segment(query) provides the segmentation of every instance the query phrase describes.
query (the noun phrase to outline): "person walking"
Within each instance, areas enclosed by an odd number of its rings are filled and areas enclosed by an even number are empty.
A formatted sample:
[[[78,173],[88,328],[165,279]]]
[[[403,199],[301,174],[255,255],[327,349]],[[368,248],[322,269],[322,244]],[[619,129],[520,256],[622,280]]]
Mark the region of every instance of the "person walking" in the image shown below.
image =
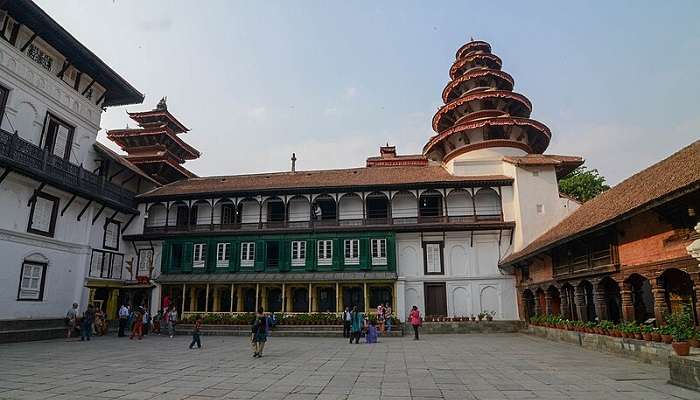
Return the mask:
[[[197,316],[194,326],[192,334],[192,341],[189,346],[189,349],[193,349],[195,344],[196,344],[198,349],[201,349],[200,330],[201,332],[202,322],[203,322],[201,316]]]
[[[78,303],[73,303],[71,308],[67,311],[65,319],[65,323],[67,330],[66,334],[66,338],[70,338],[72,336],[72,332],[76,329],[77,325],[78,315]]]
[[[140,340],[141,340],[143,336],[143,314],[141,308],[134,310],[133,319],[132,331],[130,338],[132,341],[135,336]]]
[[[153,333],[160,335],[161,331],[161,322],[163,319],[163,310],[161,309],[157,311],[157,312],[153,319]]]
[[[143,313],[143,333],[144,335],[148,335],[149,331],[150,323],[151,320],[149,310],[148,312],[148,307],[146,306]]]
[[[251,332],[252,332],[252,339],[251,337],[252,347],[254,352],[253,357],[262,357],[264,348],[266,342],[269,329],[269,319],[264,313],[263,307],[259,307],[255,319],[253,320]]]
[[[81,341],[84,341],[87,337],[87,341],[90,341],[91,335],[92,337],[93,324],[95,320],[95,313],[93,305],[89,304],[87,309],[83,315],[81,331]]]
[[[419,311],[417,306],[413,305],[412,310],[409,315],[409,321],[413,328],[414,332],[414,340],[419,340],[419,328],[422,324],[422,319]]]
[[[351,329],[352,315],[349,308],[350,307],[345,307],[345,309],[342,316],[343,324],[343,337],[345,338],[349,338],[351,337],[351,333],[350,327]]]
[[[385,328],[385,312],[383,304],[380,303],[377,307],[377,322],[379,326],[379,333],[383,335]]]
[[[359,341],[363,325],[364,320],[361,312],[358,311],[356,306],[354,306],[351,313],[351,331],[350,344],[352,344],[354,339],[356,344],[359,344]]]
[[[388,302],[387,304],[386,302],[384,309],[385,319],[385,325],[387,333],[391,334],[392,326],[392,309]]]
[[[119,310],[118,314],[119,320],[118,337],[124,337],[125,335],[125,330],[127,326],[129,315],[129,311],[126,305],[122,304]]]
[[[170,310],[168,313],[168,332],[169,336],[172,340],[175,334],[175,329],[177,321],[177,316],[178,318],[177,312],[174,306],[172,304]]]

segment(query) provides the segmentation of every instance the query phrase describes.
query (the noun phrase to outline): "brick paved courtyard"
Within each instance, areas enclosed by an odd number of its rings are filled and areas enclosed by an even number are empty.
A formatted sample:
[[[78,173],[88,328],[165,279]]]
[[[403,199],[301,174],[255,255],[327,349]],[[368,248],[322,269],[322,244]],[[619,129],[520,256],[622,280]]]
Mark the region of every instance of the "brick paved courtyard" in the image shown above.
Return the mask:
[[[58,340],[52,341],[0,345],[0,399],[84,399],[107,398],[132,399],[207,399],[220,398],[265,400],[406,399],[667,399],[700,399],[700,394],[667,384],[667,369],[519,334],[496,335],[427,335],[418,343],[408,338],[391,338],[375,345],[350,345],[340,338],[271,338],[263,359],[252,359],[247,339],[240,337],[203,337],[204,349],[188,350],[189,337],[149,337],[142,341],[105,337],[86,342]]]

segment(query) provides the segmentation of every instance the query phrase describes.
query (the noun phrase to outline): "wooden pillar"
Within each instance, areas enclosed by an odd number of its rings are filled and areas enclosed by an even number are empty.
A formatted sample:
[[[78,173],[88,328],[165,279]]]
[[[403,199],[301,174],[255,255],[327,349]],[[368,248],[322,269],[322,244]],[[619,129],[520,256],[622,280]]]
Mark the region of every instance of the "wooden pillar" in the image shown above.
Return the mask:
[[[287,297],[286,294],[286,283],[283,282],[282,285],[282,313],[285,313],[287,309],[286,305],[286,301]]]
[[[624,321],[635,321],[635,312],[632,295],[633,289],[631,282],[623,283],[621,292],[622,312],[622,317]]]
[[[222,310],[220,310],[221,294],[221,287],[216,286],[214,287],[213,296],[213,300],[212,311],[214,312],[218,312]]]
[[[580,286],[576,286],[574,290],[574,304],[575,304],[579,320],[584,321],[588,321],[587,309],[586,305],[586,301],[585,296],[586,298],[585,290]]]
[[[594,289],[594,296],[593,294],[594,301],[594,305],[597,317],[599,321],[608,320],[609,318],[606,295],[604,288],[596,286]]]
[[[197,288],[194,287],[190,288],[190,303],[189,312],[193,312],[197,311],[197,302],[196,289]]]
[[[266,310],[267,311],[268,310],[268,306],[269,288],[267,287],[263,287],[261,291],[261,304],[265,311]]]
[[[209,297],[210,286],[207,282],[206,286],[205,297],[205,313],[209,311],[208,307]]]
[[[364,310],[365,314],[367,314],[369,310],[368,294],[368,290],[367,283],[365,282],[363,282],[364,306]]]
[[[185,305],[186,289],[186,285],[187,284],[183,283],[182,289],[182,293],[181,310],[181,317],[185,310]]]
[[[238,286],[237,291],[237,300],[236,311],[238,312],[242,312],[243,310],[243,294],[244,294],[242,286]]]
[[[230,308],[229,312],[231,312],[232,313],[234,309],[234,291],[235,289],[234,284],[231,284],[230,293]]]
[[[693,288],[693,289],[695,293],[695,314],[696,322],[695,320],[696,325],[700,325],[700,284],[696,280],[696,284]]]
[[[256,313],[259,307],[259,294],[260,284],[258,283],[256,283],[255,296],[255,311]]]
[[[569,293],[567,289],[565,288],[561,288],[560,291],[560,302],[561,314],[562,318],[566,319],[570,319],[572,318],[570,310],[569,297]],[[523,302],[524,304],[524,299]]]
[[[313,299],[312,294],[312,285],[310,282],[308,285],[308,309],[310,314],[312,311],[312,303]]]
[[[654,300],[654,312],[657,323],[657,325],[661,326],[666,324],[664,319],[664,315],[668,312],[668,308],[666,302],[666,292],[664,287],[662,283],[658,282],[657,283],[656,287],[652,288],[652,292]]]
[[[340,286],[339,282],[336,282],[335,285],[335,293],[336,313],[342,312],[344,310],[341,310],[340,293]]]

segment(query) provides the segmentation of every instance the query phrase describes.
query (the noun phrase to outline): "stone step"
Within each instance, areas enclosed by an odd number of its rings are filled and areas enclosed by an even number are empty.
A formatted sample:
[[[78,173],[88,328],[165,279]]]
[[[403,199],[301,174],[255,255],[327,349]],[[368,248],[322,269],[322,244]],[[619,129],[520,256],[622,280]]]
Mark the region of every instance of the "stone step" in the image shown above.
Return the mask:
[[[343,327],[335,325],[278,325],[271,331],[271,336],[285,336],[292,337],[296,336],[307,337],[342,337],[343,333]],[[246,336],[251,335],[250,326],[246,325],[202,325],[201,334],[207,336]],[[178,324],[176,330],[182,334],[186,334],[192,331],[194,325],[190,324]],[[403,330],[393,330],[390,334],[386,333],[382,336],[400,337],[403,336]]]

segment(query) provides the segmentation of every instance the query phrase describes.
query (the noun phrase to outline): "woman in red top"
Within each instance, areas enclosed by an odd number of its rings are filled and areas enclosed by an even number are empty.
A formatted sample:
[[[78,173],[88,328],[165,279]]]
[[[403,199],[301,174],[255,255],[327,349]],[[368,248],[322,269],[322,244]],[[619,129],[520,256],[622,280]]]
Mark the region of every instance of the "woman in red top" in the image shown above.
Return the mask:
[[[418,310],[417,306],[413,305],[411,313],[410,311],[409,320],[409,321],[413,328],[415,336],[414,335],[414,340],[419,340],[419,335],[418,328],[422,325],[422,321],[419,310]]]

